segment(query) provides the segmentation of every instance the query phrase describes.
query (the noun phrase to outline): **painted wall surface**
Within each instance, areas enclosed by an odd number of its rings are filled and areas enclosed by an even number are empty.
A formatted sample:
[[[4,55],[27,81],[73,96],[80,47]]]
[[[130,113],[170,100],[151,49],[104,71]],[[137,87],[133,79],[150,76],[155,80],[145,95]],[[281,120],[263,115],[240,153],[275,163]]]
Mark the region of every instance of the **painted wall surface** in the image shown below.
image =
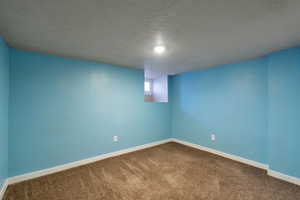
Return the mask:
[[[8,48],[5,43],[3,39],[0,36],[0,191],[2,187],[4,182],[8,175],[8,112],[9,86],[9,53]]]
[[[297,47],[282,51],[272,54],[269,58],[269,115],[269,164],[270,168],[279,172],[287,174],[291,176],[295,176],[300,178],[300,47]]]
[[[93,62],[80,61],[13,49],[8,50],[4,42],[0,39],[0,187],[7,175],[7,147],[9,158],[9,177],[63,164],[126,148],[173,137],[270,165],[271,169],[291,176],[300,177],[300,159],[296,156],[300,154],[300,136],[298,132],[300,128],[300,97],[299,92],[300,78],[300,47],[277,52],[266,57],[174,76],[169,79],[169,104],[144,103],[144,76],[142,71]],[[111,140],[114,135],[119,135],[119,142],[115,143]],[[9,103],[9,136],[7,127],[8,105]],[[216,134],[216,141],[211,141],[210,134]]]
[[[268,60],[266,57],[257,59],[198,71],[174,76],[171,81],[172,89],[171,93],[172,105],[172,133],[175,138],[208,147],[263,163],[267,163],[267,87],[267,66]],[[216,134],[216,139],[214,142],[210,139],[211,134]]]
[[[35,53],[11,49],[10,54],[11,65],[10,78],[11,87],[10,110],[9,159],[9,175],[12,176],[43,169],[126,148],[165,139],[170,137],[170,104],[159,104],[145,103],[143,97],[144,76],[143,71],[130,69],[103,64],[62,58]],[[115,143],[111,140],[114,135],[119,136],[119,142]]]

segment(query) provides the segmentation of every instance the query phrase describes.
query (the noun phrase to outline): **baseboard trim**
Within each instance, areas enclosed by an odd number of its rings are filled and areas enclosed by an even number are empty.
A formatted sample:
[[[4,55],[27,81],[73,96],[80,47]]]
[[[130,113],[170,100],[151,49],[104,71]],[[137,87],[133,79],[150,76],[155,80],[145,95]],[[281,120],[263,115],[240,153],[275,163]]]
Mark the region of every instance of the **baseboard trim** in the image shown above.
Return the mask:
[[[1,189],[0,190],[0,200],[2,200],[4,196],[6,190],[8,186],[8,181],[7,178],[4,182],[4,183]]]
[[[167,140],[163,140],[146,144],[133,147],[126,149],[104,154],[94,157],[89,158],[82,160],[69,163],[63,165],[55,166],[55,167],[28,173],[21,175],[8,178],[8,184],[13,184],[32,179],[40,177],[59,172],[76,167],[91,163],[102,160],[108,158],[117,156],[121,155],[140,150],[152,147],[166,143],[173,141],[170,139],[165,139]]]
[[[268,170],[268,175],[278,179],[283,180],[287,182],[295,184],[300,186],[300,178],[293,177],[279,172],[269,169]]]
[[[210,148],[206,147],[196,144],[184,141],[174,138],[170,139],[174,142],[181,144],[204,151],[218,155],[232,160],[236,161],[255,167],[265,170],[267,170],[267,173],[268,175],[273,177],[290,183],[295,184],[300,186],[300,178],[294,177],[275,171],[270,169],[268,165],[251,160],[243,158],[239,156],[234,155],[223,152]]]
[[[172,141],[191,147],[204,151],[212,153],[226,158],[246,164],[252,166],[262,169],[266,170],[268,169],[268,165],[251,160],[234,155],[230,154],[220,151],[210,148],[206,147],[196,144],[180,140],[173,138]]]
[[[6,190],[8,185],[13,184],[32,179],[63,171],[69,169],[83,165],[99,161],[104,159],[121,155],[148,148],[170,142],[174,142],[214,154],[236,161],[255,167],[266,170],[268,175],[281,180],[298,185],[300,186],[300,178],[293,177],[273,170],[269,169],[268,165],[251,160],[243,158],[242,157],[230,154],[210,148],[173,138],[168,139],[150,143],[118,151],[100,155],[95,157],[90,158],[61,165],[55,167],[28,173],[21,175],[8,178],[4,183],[3,187],[0,191],[0,200],[2,199]]]

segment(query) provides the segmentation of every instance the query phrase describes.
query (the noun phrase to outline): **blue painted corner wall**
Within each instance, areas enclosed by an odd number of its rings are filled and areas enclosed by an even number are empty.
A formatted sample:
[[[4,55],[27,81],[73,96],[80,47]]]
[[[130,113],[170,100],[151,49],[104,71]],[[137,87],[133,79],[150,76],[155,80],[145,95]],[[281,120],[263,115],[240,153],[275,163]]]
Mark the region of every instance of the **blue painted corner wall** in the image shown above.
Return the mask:
[[[176,76],[172,78],[173,85],[172,90],[173,99],[172,112],[172,132],[174,137],[178,139],[198,144],[232,154],[263,163],[267,163],[267,151],[266,147],[267,141],[267,65],[267,57],[258,59],[197,71]],[[216,134],[216,141],[210,141],[211,134]]]
[[[271,169],[284,174],[300,178],[300,136],[299,132],[300,126],[300,46],[273,53],[268,56],[251,60],[178,75],[172,77],[170,91],[172,102],[171,128],[173,136],[178,139],[194,143],[239,156],[265,164]],[[210,139],[211,133],[216,135],[215,142]]]
[[[0,36],[0,191],[5,181],[5,180],[8,176],[8,117],[9,95],[9,51],[3,39]]]
[[[143,97],[143,71],[95,62],[82,61],[9,48],[0,39],[0,188],[6,178],[71,162],[130,147],[165,139],[172,137],[208,147],[269,165],[270,169],[292,176],[300,178],[300,147],[299,123],[300,115],[300,47],[293,48],[273,53],[265,57],[173,76],[169,79],[169,103],[145,103]],[[118,144],[111,141],[114,134],[119,136]],[[212,142],[210,138],[211,133],[216,135],[216,141]]]
[[[14,49],[10,49],[10,58],[11,62],[10,69],[10,114],[9,155],[10,160],[9,167],[9,176],[14,176],[63,164],[135,146],[170,138],[170,108],[169,104],[159,103],[145,103],[143,96],[144,75],[143,71],[114,66],[106,64],[69,59]],[[114,135],[119,136],[119,142],[115,143],[111,140]]]
[[[292,176],[300,178],[300,102],[300,47],[297,47],[277,52],[269,56],[269,62],[268,84],[269,98],[269,105],[268,110],[269,116],[268,149],[269,155],[268,160],[271,169]]]

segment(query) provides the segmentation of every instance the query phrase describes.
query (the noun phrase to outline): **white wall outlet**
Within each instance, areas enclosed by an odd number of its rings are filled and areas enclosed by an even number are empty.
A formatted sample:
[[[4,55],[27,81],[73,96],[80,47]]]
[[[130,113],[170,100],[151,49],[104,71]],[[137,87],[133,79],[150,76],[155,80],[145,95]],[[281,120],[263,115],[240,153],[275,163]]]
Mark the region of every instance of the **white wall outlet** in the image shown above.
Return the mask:
[[[211,140],[214,141],[216,140],[216,137],[213,133],[211,136]]]
[[[116,142],[118,141],[118,136],[113,136],[113,141]]]

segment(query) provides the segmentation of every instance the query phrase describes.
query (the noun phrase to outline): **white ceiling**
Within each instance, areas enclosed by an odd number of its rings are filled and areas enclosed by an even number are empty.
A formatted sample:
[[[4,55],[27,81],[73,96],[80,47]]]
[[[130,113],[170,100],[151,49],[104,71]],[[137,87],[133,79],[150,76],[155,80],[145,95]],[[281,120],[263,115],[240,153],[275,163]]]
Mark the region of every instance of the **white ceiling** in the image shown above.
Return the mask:
[[[0,0],[0,33],[12,47],[69,57],[99,61],[137,68],[142,68],[146,67],[156,71],[173,74],[247,59],[261,56],[273,51],[300,44],[300,0]],[[164,44],[167,49],[166,55],[158,56],[153,54],[152,49],[157,44]]]

